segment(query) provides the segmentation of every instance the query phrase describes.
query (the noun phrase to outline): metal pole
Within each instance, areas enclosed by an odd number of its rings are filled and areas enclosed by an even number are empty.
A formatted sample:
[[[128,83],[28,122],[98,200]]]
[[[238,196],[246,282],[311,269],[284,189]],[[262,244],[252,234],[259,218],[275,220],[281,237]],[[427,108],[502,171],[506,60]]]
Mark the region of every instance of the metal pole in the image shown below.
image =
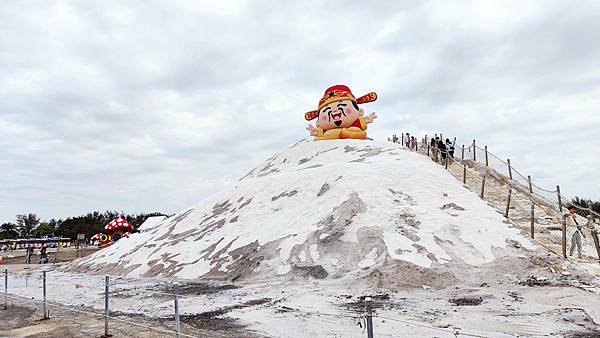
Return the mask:
[[[8,270],[9,269],[5,268],[4,273],[4,309],[7,309],[7,300],[8,278]]]
[[[560,186],[558,185],[556,186],[557,190],[557,194],[559,207],[559,210],[562,214],[563,209],[562,208],[562,203],[561,199]]]
[[[489,146],[485,145],[485,160],[486,166],[490,167],[489,166],[488,153],[488,147]]]
[[[505,216],[507,219],[509,215],[509,212],[511,200],[512,189],[509,189],[508,194],[508,198],[506,207]]]
[[[510,159],[507,159],[508,166],[509,178],[512,180],[513,179],[512,174],[512,169],[510,161]]]
[[[461,159],[464,160],[465,156],[464,158],[465,152],[465,147],[463,143],[462,148],[462,152]]]
[[[472,146],[473,148],[473,161],[476,162],[476,143],[474,138]]]
[[[485,181],[486,176],[484,176],[482,180],[481,192],[480,196],[483,200],[484,197],[484,193]]]
[[[531,176],[529,174],[528,177],[529,191],[532,195],[533,191],[532,184]]]
[[[531,234],[531,238],[534,239],[534,224],[535,220],[534,215],[534,205],[532,202],[531,206],[531,210],[530,214],[531,218],[531,222],[530,226],[531,228],[530,230]]]
[[[104,333],[103,337],[105,338],[112,337],[109,333],[109,281],[109,277],[107,274],[105,277],[105,296],[104,303],[105,307],[104,320]]]
[[[463,164],[463,184],[466,184],[466,177],[467,171],[466,164]],[[463,147],[464,149],[464,146]]]
[[[404,133],[402,133],[401,138],[401,142],[402,146],[405,146],[404,139]]]
[[[367,330],[368,338],[373,338],[373,332],[372,313],[372,306],[371,301],[372,301],[371,297],[367,297],[365,298],[366,306],[366,312],[367,326]]]
[[[178,294],[178,290],[176,282],[174,285],[173,283],[174,299],[175,320],[175,324],[176,338],[180,338],[180,320],[179,315]]]
[[[43,320],[48,319],[47,312],[47,299],[46,294],[47,296],[46,280],[47,272],[45,271],[43,271]]]

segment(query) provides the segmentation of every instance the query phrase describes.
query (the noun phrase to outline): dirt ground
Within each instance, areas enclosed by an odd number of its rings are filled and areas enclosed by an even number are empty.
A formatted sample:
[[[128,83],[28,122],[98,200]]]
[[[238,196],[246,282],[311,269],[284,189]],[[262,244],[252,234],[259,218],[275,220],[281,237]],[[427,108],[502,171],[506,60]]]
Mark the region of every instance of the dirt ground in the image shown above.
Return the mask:
[[[18,300],[19,305],[10,303],[7,310],[0,308],[0,337],[24,337],[39,338],[62,337],[87,338],[92,337],[102,337],[104,333],[104,318],[102,314],[94,311],[97,315],[78,313],[57,308],[50,306],[50,319],[42,320],[42,311],[37,304],[27,304]],[[134,317],[120,314],[111,314],[111,319],[109,323],[109,333],[114,337],[150,338],[167,337],[174,337],[175,333],[163,332],[159,330],[174,330],[174,318],[162,318],[152,319],[139,316]],[[197,337],[236,337],[246,338],[262,337],[244,330],[241,325],[225,325],[205,317],[202,321],[197,318],[189,319],[184,317],[181,324],[181,334]],[[138,325],[120,322],[119,320],[134,322]],[[92,312],[89,308],[80,310]],[[146,328],[139,325],[147,326]]]

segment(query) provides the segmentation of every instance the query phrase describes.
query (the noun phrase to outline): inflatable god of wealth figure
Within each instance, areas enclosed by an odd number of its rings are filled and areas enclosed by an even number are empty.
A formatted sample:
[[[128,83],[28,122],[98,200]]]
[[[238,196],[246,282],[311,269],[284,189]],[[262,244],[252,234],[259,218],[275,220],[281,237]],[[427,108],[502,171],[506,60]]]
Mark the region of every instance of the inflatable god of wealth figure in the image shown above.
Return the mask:
[[[358,104],[371,102],[377,99],[376,93],[372,92],[360,97],[356,99],[348,87],[343,85],[336,85],[327,89],[319,102],[318,109],[305,113],[305,120],[310,121],[317,118],[316,127],[309,123],[306,129],[309,131],[310,135],[316,137],[316,140],[349,139],[366,139],[366,135],[367,124],[372,123],[377,116],[374,112],[364,117],[364,110],[359,108]]]

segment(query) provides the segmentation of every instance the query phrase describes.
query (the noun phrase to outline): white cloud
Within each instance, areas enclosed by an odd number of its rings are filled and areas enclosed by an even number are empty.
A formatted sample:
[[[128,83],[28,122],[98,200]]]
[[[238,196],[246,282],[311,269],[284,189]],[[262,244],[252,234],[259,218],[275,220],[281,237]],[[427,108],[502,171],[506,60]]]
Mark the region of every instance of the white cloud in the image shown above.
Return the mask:
[[[288,3],[224,1],[192,1],[127,3],[115,1],[66,2],[12,2],[0,7],[0,192],[0,222],[13,220],[15,213],[37,212],[44,218],[63,217],[98,209],[174,212],[196,202],[233,181],[274,152],[305,136],[303,113],[314,108],[323,90],[331,84],[347,83],[357,95],[372,91],[378,92],[380,100],[365,106],[366,111],[377,111],[380,117],[370,129],[370,136],[381,138],[404,131],[427,133],[441,132],[468,141],[475,138],[501,157],[511,157],[515,166],[550,188],[559,182],[565,193],[600,198],[600,180],[594,174],[600,160],[593,146],[600,120],[596,113],[600,91],[600,49],[595,33],[600,30],[598,2],[531,1],[526,3],[499,1],[447,2],[351,2],[343,1]]]

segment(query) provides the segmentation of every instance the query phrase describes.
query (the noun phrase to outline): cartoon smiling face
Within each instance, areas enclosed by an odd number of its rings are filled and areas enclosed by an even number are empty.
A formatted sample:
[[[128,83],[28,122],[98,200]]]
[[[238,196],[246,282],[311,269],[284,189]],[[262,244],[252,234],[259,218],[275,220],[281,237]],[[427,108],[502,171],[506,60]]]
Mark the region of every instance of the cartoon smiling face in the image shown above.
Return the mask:
[[[352,125],[359,117],[360,110],[356,102],[349,100],[341,100],[332,102],[322,107],[319,111],[317,126],[324,130],[328,130],[338,128],[346,128]]]

